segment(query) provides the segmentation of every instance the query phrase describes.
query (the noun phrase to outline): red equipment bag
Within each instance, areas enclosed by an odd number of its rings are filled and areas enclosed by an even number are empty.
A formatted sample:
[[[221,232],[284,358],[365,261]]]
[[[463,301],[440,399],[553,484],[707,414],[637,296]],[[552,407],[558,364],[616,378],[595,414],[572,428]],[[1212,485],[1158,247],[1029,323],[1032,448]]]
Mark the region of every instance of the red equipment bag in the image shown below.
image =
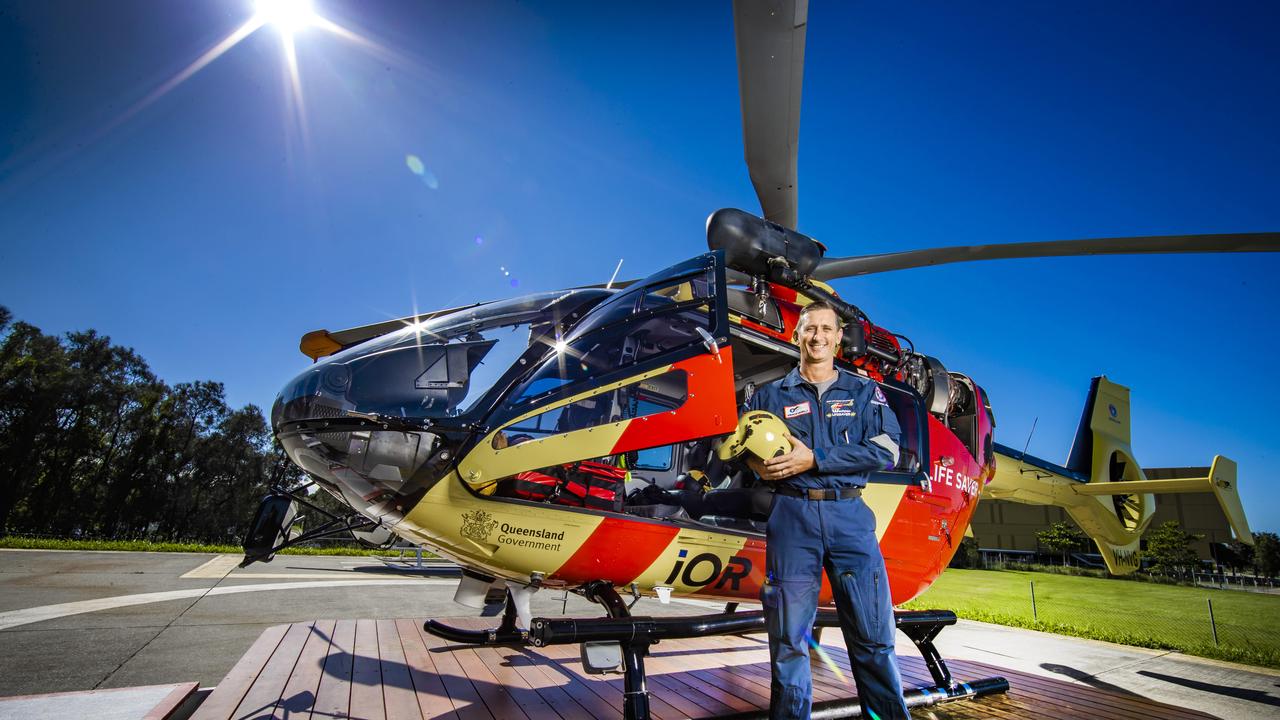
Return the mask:
[[[581,461],[564,466],[560,469],[564,475],[564,483],[561,491],[554,501],[570,506],[583,507],[621,512],[623,503],[627,470],[596,461]]]
[[[562,481],[556,477],[536,471],[526,471],[518,474],[503,483],[509,483],[507,488],[512,496],[533,501],[547,501],[553,497]]]

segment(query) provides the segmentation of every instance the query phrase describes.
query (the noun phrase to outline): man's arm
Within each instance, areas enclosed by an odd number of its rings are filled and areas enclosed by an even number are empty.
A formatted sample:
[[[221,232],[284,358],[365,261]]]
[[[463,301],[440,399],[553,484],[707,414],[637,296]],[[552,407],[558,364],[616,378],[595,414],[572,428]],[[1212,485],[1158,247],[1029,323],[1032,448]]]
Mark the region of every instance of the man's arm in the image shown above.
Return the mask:
[[[875,470],[892,469],[898,462],[901,431],[895,414],[888,406],[882,391],[877,386],[872,389],[868,400],[861,410],[865,419],[862,437],[849,437],[847,443],[831,448],[814,448],[814,454],[817,472],[821,474],[849,474]]]

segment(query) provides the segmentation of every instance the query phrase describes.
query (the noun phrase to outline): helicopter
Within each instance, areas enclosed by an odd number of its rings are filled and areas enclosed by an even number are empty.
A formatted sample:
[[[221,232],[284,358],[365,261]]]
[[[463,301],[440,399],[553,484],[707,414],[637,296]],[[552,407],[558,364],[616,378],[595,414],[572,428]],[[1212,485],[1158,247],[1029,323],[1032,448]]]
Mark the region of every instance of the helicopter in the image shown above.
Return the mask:
[[[428,547],[464,568],[455,600],[477,608],[496,595],[507,605],[500,627],[480,633],[429,620],[427,630],[455,642],[481,644],[581,644],[587,670],[624,669],[626,717],[648,717],[643,659],[651,644],[665,638],[761,630],[762,614],[736,611],[736,603],[756,600],[764,579],[769,489],[741,467],[717,458],[716,443],[735,429],[746,396],[789,372],[799,357],[793,334],[803,305],[828,301],[845,324],[839,366],[877,382],[902,430],[897,465],[872,474],[862,497],[874,512],[895,606],[921,595],[947,567],[984,497],[1063,507],[1093,539],[1112,573],[1136,571],[1138,544],[1155,511],[1154,493],[1210,492],[1218,499],[1238,539],[1251,540],[1231,460],[1217,456],[1206,478],[1147,481],[1130,445],[1129,390],[1104,377],[1094,378],[1068,464],[1057,465],[995,442],[996,413],[979,382],[915,348],[903,335],[881,326],[827,284],[835,279],[963,261],[1102,254],[1192,252],[1272,252],[1280,250],[1280,233],[1114,238],[939,248],[875,255],[828,257],[825,245],[796,230],[796,156],[807,3],[737,1],[734,13],[747,165],[764,215],[723,208],[707,219],[708,251],[632,282],[545,292],[443,310],[345,330],[308,332],[299,348],[314,361],[283,388],[272,410],[272,426],[287,455],[313,482],[352,510],[304,533],[294,534],[306,487],[282,488],[264,500],[245,539],[245,563],[265,561],[287,546],[346,531],[377,544],[399,538]],[[954,614],[899,611],[896,623],[921,650],[936,685],[907,691],[912,706],[1006,690],[1000,677],[957,683],[931,642]],[[726,603],[725,612],[685,618],[632,618],[623,597],[690,597]],[[602,606],[607,618],[533,618],[528,599],[543,588],[575,592]],[[818,602],[829,607],[832,591],[824,577]],[[834,626],[834,612],[821,610],[816,625]]]

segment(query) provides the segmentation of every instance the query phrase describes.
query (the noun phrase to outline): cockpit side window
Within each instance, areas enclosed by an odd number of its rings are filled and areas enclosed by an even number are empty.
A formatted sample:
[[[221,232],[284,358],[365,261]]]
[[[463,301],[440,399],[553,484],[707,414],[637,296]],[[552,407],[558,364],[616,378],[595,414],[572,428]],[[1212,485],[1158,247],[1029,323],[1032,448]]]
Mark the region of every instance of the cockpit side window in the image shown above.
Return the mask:
[[[682,278],[659,287],[622,295],[612,299],[598,310],[600,314],[587,319],[588,326],[576,329],[515,392],[513,406],[515,412],[581,387],[597,384],[610,375],[625,371],[634,372],[636,366],[703,341],[703,334],[714,329],[713,296],[709,272]]]
[[[676,370],[648,379],[608,392],[589,396],[564,405],[560,405],[519,421],[494,436],[493,449],[501,449],[530,441],[611,423],[675,410],[684,404],[688,396],[688,374],[682,370]]]
[[[583,324],[576,328],[568,338],[570,342],[610,325],[627,320],[635,316],[642,316],[656,312],[665,312],[686,307],[690,304],[711,303],[715,297],[714,273],[708,268],[698,272],[653,285],[630,288],[603,303]],[[714,319],[708,315],[704,327],[711,330]]]

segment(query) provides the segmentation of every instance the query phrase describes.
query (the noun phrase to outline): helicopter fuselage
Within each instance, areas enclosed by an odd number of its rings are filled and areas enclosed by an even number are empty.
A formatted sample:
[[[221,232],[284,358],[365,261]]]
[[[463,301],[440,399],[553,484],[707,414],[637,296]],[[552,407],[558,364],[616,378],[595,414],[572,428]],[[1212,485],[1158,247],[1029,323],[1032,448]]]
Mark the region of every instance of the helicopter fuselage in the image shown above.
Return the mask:
[[[803,297],[784,287],[726,288],[722,254],[712,253],[674,267],[624,290],[581,290],[542,294],[468,308],[346,349],[305,370],[284,389],[272,413],[277,434],[292,459],[332,494],[403,538],[432,548],[478,575],[545,587],[574,588],[598,579],[638,594],[737,601],[756,599],[765,574],[767,486],[753,485],[740,469],[707,462],[714,439],[732,431],[744,394],[790,370],[798,354],[790,339]],[[903,458],[892,471],[873,473],[862,497],[874,511],[895,605],[916,597],[937,578],[958,548],[984,485],[994,474],[993,418],[981,388],[935,363],[925,369],[841,360],[844,367],[879,380],[903,429]],[[544,498],[511,491],[516,481],[565,479],[579,462],[595,460],[625,470],[627,482],[613,507],[589,507],[559,486]],[[944,412],[930,412],[940,387],[949,398]],[[830,601],[830,587],[824,580],[820,601]],[[693,495],[701,511],[682,501]]]

